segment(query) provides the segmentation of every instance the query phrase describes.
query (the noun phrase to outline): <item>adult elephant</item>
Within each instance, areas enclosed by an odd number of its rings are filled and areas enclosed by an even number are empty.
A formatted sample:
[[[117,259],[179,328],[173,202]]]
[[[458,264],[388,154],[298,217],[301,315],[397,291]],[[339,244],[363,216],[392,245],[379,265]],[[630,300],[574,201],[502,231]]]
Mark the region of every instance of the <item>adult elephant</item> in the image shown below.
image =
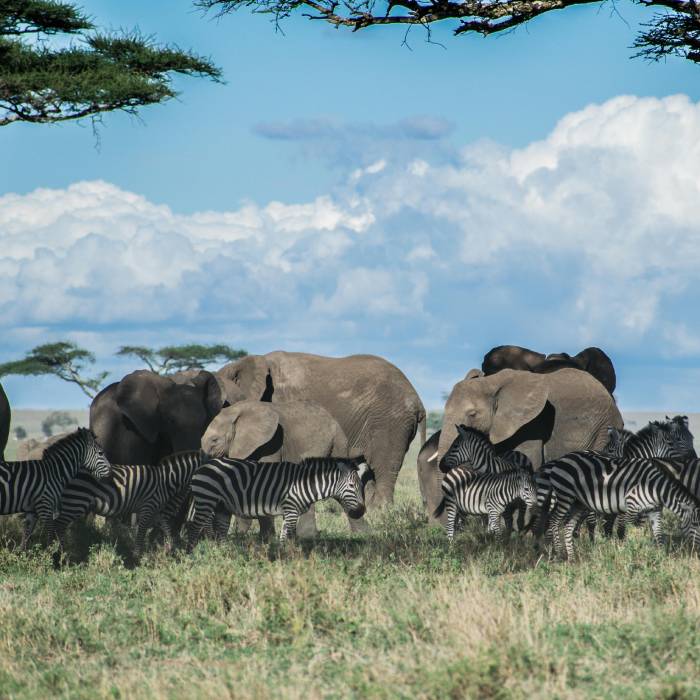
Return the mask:
[[[4,459],[4,451],[8,441],[11,416],[11,411],[8,399],[1,384],[0,387],[0,459]]]
[[[310,401],[294,401],[276,404],[254,400],[242,400],[222,409],[209,425],[202,438],[201,446],[204,452],[213,457],[248,458],[266,462],[285,461],[298,462],[308,457],[348,457],[348,445],[346,437],[336,420],[322,406]],[[312,512],[301,519],[298,534],[303,537],[315,535],[315,520]],[[260,518],[261,533],[268,535],[273,528],[272,518]],[[246,530],[251,521],[239,520],[239,529]],[[358,521],[349,519],[351,529],[358,529]]]
[[[162,376],[147,370],[137,370],[105,388],[93,400],[90,410],[90,426],[102,446],[109,461],[116,464],[156,463],[165,456],[174,452],[199,449],[201,438],[207,426],[224,404],[219,382],[212,373],[205,371],[180,375]]]
[[[425,409],[413,386],[397,367],[380,357],[369,355],[356,355],[340,358],[334,358],[302,353],[276,351],[265,355],[251,355],[223,367],[218,373],[227,396],[240,391],[249,399],[268,401],[275,404],[299,400],[313,401],[323,407],[336,420],[347,437],[349,450],[354,454],[363,454],[375,473],[376,481],[374,492],[368,495],[368,505],[375,507],[392,501],[395,484],[406,452],[420,424],[423,440],[425,436]],[[307,429],[312,432],[316,427],[310,422]]]
[[[440,461],[457,436],[457,424],[473,427],[487,434],[498,451],[518,449],[529,457],[535,469],[539,468],[544,460],[548,461],[573,451],[604,448],[608,438],[607,426],[622,428],[623,421],[612,397],[598,381],[582,370],[565,368],[555,372],[543,374],[507,369],[488,376],[477,370],[471,370],[464,379],[454,386],[446,403],[442,431],[438,443],[437,458],[430,463],[434,465],[423,487],[428,495],[428,510],[439,502],[442,477]]]
[[[519,346],[509,345],[494,347],[484,357],[482,364],[482,371],[487,375],[494,374],[504,369],[511,369],[546,373],[553,372],[566,367],[583,370],[595,377],[612,394],[616,387],[616,374],[612,361],[604,351],[596,347],[589,347],[572,356],[566,353],[555,353],[546,355]]]

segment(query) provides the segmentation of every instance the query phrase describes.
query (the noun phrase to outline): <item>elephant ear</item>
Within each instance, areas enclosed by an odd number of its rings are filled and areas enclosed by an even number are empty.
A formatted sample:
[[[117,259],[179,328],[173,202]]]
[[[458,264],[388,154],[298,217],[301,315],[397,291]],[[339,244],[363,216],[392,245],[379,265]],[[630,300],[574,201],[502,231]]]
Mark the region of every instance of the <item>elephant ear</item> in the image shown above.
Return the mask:
[[[247,399],[260,400],[266,392],[268,379],[270,372],[269,364],[265,356],[251,355],[234,362],[230,363],[219,370],[217,374],[229,382],[233,382]]]
[[[229,446],[229,457],[244,459],[254,453],[257,449],[270,441],[276,433],[279,423],[279,415],[277,411],[271,404],[257,401],[244,401],[228,409],[232,418],[233,430],[233,436]]]
[[[542,376],[525,371],[509,370],[503,370],[490,378],[494,381],[496,387],[494,394],[494,412],[492,425],[488,435],[493,444],[501,443],[514,435],[520,428],[536,418],[543,410],[548,398],[548,388]]]
[[[116,393],[116,402],[121,412],[128,418],[140,435],[150,443],[156,442],[160,428],[160,390],[170,381],[147,370],[139,370],[129,374],[119,382]]]
[[[201,391],[203,400],[207,415],[211,418],[218,414],[222,407],[226,398],[218,381],[214,374],[205,370],[197,370],[195,374],[190,375],[188,379],[187,384]]]

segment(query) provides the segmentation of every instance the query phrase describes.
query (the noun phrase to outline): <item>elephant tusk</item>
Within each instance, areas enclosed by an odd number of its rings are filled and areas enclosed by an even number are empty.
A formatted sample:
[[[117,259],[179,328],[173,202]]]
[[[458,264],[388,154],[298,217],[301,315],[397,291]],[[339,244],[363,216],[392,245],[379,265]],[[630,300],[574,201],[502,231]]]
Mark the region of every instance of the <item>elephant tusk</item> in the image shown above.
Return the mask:
[[[438,450],[437,450],[426,460],[429,462],[433,461],[437,458],[438,454]]]

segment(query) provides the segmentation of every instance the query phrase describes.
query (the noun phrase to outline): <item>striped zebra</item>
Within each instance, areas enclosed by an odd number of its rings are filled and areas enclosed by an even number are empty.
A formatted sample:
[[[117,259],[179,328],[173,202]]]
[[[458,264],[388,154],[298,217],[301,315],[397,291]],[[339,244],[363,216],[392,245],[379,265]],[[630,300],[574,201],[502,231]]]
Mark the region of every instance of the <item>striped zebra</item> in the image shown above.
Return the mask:
[[[458,435],[439,463],[440,470],[445,473],[458,466],[463,465],[481,473],[500,473],[513,470],[521,465],[532,467],[530,460],[520,452],[512,451],[500,456],[486,434],[474,428],[458,425],[457,427]]]
[[[214,524],[219,512],[249,518],[283,515],[283,525],[279,536],[280,542],[295,536],[298,518],[315,502],[329,498],[336,500],[350,518],[358,519],[365,513],[364,486],[370,480],[374,480],[374,474],[363,458],[308,458],[299,463],[285,462],[259,462],[252,460],[221,458],[211,459],[198,468],[191,480],[192,503],[188,517],[188,528],[190,536],[190,548],[195,546],[202,532],[208,537],[215,538]]]
[[[129,516],[136,520],[135,556],[140,559],[148,529],[158,526],[164,531],[168,550],[172,544],[172,525],[189,492],[189,486],[192,475],[200,465],[202,457],[200,451],[188,451],[167,456],[156,465],[113,465],[109,479],[97,480],[88,473],[80,473],[66,485],[63,491],[60,513],[56,521],[56,530],[60,540],[69,524],[91,512],[109,518]]]
[[[478,472],[465,466],[458,466],[446,474],[442,483],[443,498],[433,514],[437,519],[446,511],[447,518],[445,527],[448,539],[452,541],[454,537],[458,516],[475,515],[486,515],[488,519],[488,531],[501,536],[503,532],[501,517],[516,499],[521,499],[527,506],[532,507],[536,504],[537,496],[534,476],[526,470],[516,469],[498,473]]]
[[[50,541],[55,537],[54,519],[59,511],[62,493],[65,486],[81,469],[98,479],[109,476],[111,467],[93,433],[88,428],[79,428],[46,449],[41,460],[12,462],[0,461],[0,514],[24,513],[24,531],[20,546],[24,550],[39,518],[45,527]]]
[[[564,547],[568,557],[573,558],[573,533],[579,521],[591,511],[603,515],[624,514],[626,523],[630,523],[645,515],[649,518],[656,543],[662,543],[661,522],[661,510],[666,507],[680,517],[682,533],[691,539],[693,546],[700,545],[700,503],[657,459],[611,459],[595,452],[572,453],[548,464],[549,479],[555,500],[552,510],[550,523],[556,552],[562,552],[560,528],[564,524]]]
[[[662,424],[668,427],[674,446],[683,458],[696,458],[697,456],[694,446],[694,437],[689,429],[688,416],[677,415],[672,418],[666,417],[666,421]]]

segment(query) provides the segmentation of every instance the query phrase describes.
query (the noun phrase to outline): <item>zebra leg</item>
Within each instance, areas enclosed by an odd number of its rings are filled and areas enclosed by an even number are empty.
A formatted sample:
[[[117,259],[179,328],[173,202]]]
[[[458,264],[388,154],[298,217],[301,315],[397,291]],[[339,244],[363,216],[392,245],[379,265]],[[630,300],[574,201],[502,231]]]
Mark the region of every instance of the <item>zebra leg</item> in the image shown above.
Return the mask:
[[[269,541],[275,536],[275,531],[274,518],[270,516],[259,517],[258,519],[260,531],[260,538],[265,542]]]
[[[280,533],[279,540],[281,543],[285,541],[289,538],[294,539],[296,536],[296,531],[297,525],[300,515],[298,510],[289,508],[291,509],[285,509],[283,513],[283,525]]]
[[[559,555],[563,557],[564,551],[561,538],[560,528],[568,512],[568,508],[559,500],[558,500],[551,514],[549,528],[551,532],[555,552]]]
[[[662,546],[668,544],[668,538],[663,534],[661,526],[661,510],[655,510],[648,513],[648,520],[650,525],[653,538],[657,545]]]
[[[227,536],[229,531],[232,515],[220,506],[215,510],[214,521],[214,526],[215,538],[218,540],[224,540]]]
[[[37,515],[33,512],[28,512],[24,514],[24,525],[22,539],[20,545],[20,549],[23,551],[27,549],[28,542],[35,528],[37,520]]]
[[[584,510],[580,508],[574,508],[570,513],[564,527],[564,544],[567,557],[570,561],[573,561],[574,555],[574,547],[573,545],[574,533],[580,526],[584,519],[588,520],[589,514]]]
[[[504,532],[503,527],[501,523],[501,517],[502,513],[497,510],[491,510],[488,514],[488,532],[495,534],[498,539],[502,539]]]
[[[454,539],[455,531],[458,523],[459,517],[458,509],[453,501],[448,501],[445,508],[446,514],[445,530],[449,542],[452,543]]]
[[[135,557],[138,561],[141,558],[145,544],[145,540],[148,529],[154,525],[155,515],[151,508],[145,508],[137,513],[137,519],[135,541]]]
[[[584,518],[588,533],[590,542],[593,543],[595,542],[595,533],[597,522],[597,517],[596,513],[592,511],[588,511]]]

